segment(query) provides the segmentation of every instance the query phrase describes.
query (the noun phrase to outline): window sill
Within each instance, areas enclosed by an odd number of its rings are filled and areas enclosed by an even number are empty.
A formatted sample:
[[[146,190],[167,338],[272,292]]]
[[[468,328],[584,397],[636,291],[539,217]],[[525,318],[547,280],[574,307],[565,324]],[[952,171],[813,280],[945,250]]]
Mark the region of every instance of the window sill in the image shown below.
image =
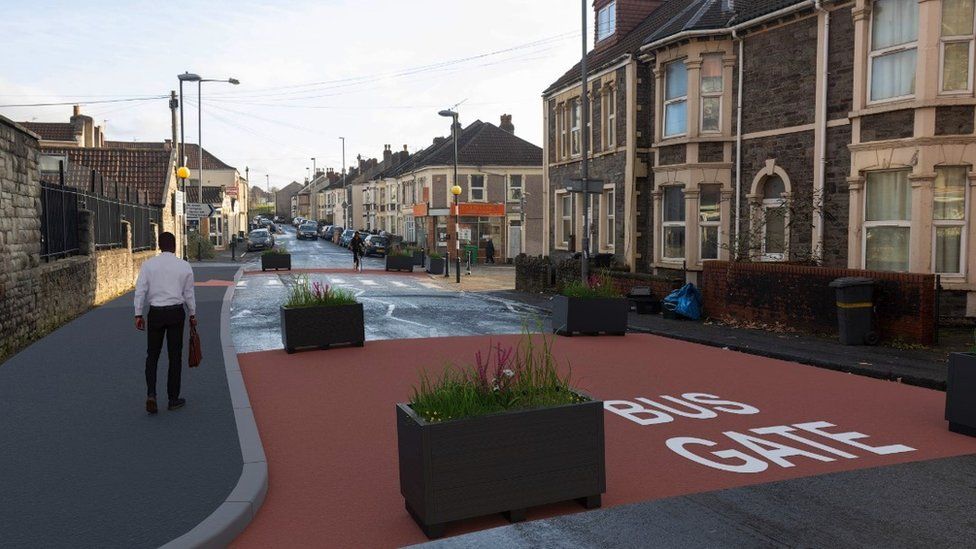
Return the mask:
[[[969,91],[956,93],[944,92],[935,98],[922,101],[918,101],[912,98],[874,102],[870,103],[860,110],[848,112],[848,118],[854,118],[900,110],[937,107],[942,106],[967,105],[976,105],[976,100]]]

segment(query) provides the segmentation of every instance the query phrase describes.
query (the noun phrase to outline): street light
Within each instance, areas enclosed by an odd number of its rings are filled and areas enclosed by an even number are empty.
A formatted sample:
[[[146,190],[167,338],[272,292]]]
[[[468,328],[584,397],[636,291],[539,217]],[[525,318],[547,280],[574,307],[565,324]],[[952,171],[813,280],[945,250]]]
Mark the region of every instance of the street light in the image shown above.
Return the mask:
[[[454,195],[456,219],[455,230],[456,254],[456,282],[460,284],[460,266],[461,262],[460,257],[459,222],[459,211],[458,198],[462,191],[459,185],[458,175],[458,112],[446,109],[438,112],[440,116],[452,118],[452,138],[454,150],[454,184],[451,189],[452,194]]]

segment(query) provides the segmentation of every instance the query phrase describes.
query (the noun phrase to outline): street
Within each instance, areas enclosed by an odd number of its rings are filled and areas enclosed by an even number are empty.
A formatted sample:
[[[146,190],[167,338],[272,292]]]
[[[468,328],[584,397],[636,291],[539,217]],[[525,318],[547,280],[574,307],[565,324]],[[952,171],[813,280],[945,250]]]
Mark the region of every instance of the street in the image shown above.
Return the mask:
[[[260,252],[245,254],[243,258],[245,273],[238,282],[231,311],[231,328],[235,346],[240,353],[281,349],[279,305],[286,300],[290,289],[300,276],[352,292],[364,305],[367,341],[375,340],[520,333],[524,325],[534,329],[548,326],[548,316],[529,306],[478,293],[464,291],[464,277],[459,290],[453,287],[453,277],[448,282],[430,277],[417,266],[413,274],[384,271],[383,257],[364,257],[362,273],[300,272],[312,269],[316,271],[349,270],[352,266],[351,251],[324,240],[296,240],[294,227],[285,227],[285,233],[276,235],[276,243],[291,252],[293,271],[260,272]]]

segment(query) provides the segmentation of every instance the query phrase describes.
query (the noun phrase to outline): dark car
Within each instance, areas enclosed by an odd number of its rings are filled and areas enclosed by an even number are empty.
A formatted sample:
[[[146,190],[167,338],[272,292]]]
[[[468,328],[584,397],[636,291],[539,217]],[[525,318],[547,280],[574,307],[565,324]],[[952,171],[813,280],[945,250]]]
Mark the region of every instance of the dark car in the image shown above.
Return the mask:
[[[274,237],[268,229],[257,229],[250,232],[247,239],[247,251],[265,250],[273,248],[275,243]]]
[[[306,222],[299,227],[297,233],[297,239],[307,239],[316,240],[318,239],[317,224],[314,222]]]
[[[348,248],[353,236],[358,232],[353,229],[346,229],[342,234],[340,238],[339,244],[344,247]]]
[[[319,235],[321,238],[331,240],[332,230],[333,226],[328,224],[319,226]]]
[[[379,256],[386,256],[389,245],[389,239],[383,236],[369,235],[364,241],[364,256],[376,255]]]

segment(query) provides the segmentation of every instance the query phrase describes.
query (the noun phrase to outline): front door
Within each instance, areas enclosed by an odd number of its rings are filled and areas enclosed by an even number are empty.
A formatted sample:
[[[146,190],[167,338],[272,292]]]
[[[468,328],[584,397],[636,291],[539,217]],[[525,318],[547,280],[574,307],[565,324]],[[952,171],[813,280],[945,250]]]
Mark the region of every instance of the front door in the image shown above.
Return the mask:
[[[520,225],[520,221],[510,221],[510,225],[508,231],[508,249],[507,258],[515,258],[520,253],[521,241],[521,234],[522,228]]]

